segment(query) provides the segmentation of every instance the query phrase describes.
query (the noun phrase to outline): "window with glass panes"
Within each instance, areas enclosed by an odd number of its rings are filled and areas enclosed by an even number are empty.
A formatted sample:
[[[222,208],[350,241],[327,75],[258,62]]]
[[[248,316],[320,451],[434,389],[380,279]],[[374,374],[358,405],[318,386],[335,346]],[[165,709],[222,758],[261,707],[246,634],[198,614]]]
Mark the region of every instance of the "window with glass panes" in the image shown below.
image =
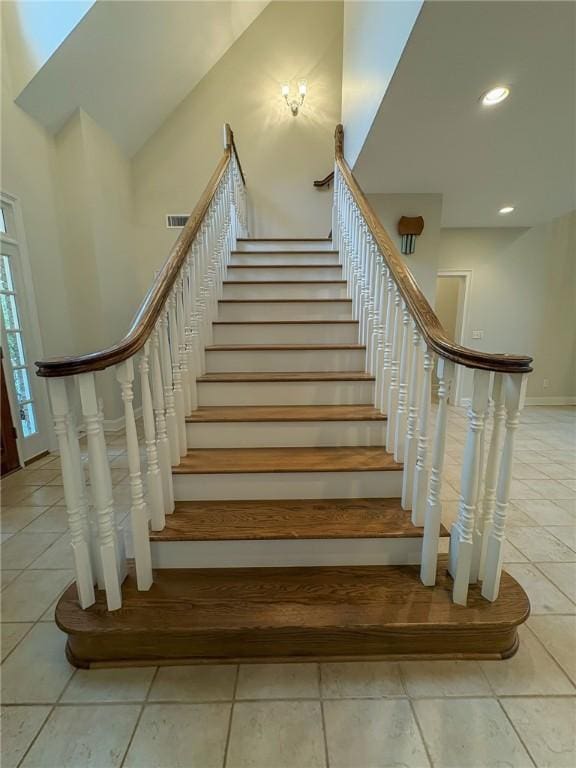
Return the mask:
[[[0,256],[0,305],[3,327],[3,341],[6,347],[5,361],[7,359],[12,374],[23,437],[28,437],[38,432],[35,405],[30,380],[29,360],[27,359],[21,321],[21,314],[18,308],[18,296],[14,276],[15,271],[13,260],[18,251],[7,238],[2,238]],[[0,207],[0,232],[10,237],[12,233],[6,229],[10,219],[5,210]]]

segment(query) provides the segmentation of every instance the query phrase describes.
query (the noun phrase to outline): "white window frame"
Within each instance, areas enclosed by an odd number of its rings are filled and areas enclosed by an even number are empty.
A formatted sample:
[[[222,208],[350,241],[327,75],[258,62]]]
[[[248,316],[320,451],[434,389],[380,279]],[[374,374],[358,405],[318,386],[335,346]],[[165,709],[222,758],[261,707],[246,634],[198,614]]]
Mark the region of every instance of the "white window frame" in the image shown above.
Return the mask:
[[[4,352],[3,363],[13,423],[17,433],[17,445],[21,466],[51,448],[51,434],[48,426],[50,422],[46,383],[35,375],[34,361],[44,358],[37,308],[21,207],[18,197],[0,190],[0,203],[4,213],[7,233],[0,233],[0,240],[8,246],[12,252],[16,252],[16,257],[11,263],[12,277],[17,298],[17,306],[28,368],[30,388],[35,410],[37,432],[27,437],[24,436],[19,415],[19,408],[12,368],[7,347],[4,325],[2,322],[2,345]]]

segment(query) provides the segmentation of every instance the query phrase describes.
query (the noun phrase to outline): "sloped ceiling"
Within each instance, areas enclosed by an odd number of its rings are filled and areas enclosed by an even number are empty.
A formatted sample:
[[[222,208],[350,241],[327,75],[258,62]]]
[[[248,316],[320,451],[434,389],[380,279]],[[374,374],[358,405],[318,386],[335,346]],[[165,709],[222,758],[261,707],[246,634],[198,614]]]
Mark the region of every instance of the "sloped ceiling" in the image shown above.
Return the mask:
[[[576,208],[575,165],[576,139],[575,4],[571,2],[425,2],[354,169],[360,183],[366,192],[443,193],[443,225],[448,227],[495,226],[534,226]],[[510,85],[511,95],[504,103],[488,109],[481,106],[479,96],[496,84]],[[507,217],[497,215],[500,207],[513,204],[517,210]]]
[[[77,107],[81,107],[95,119],[130,157],[136,152],[268,4],[268,0],[235,2],[183,2],[176,0],[153,2],[99,0],[17,97],[17,103],[51,132],[57,133]]]

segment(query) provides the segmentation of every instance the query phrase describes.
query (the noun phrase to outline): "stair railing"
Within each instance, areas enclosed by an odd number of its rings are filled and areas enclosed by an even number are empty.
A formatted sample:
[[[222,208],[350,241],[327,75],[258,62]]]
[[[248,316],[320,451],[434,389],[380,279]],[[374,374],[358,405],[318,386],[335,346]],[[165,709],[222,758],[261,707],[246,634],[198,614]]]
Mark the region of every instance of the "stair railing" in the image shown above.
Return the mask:
[[[404,465],[402,497],[402,508],[412,511],[413,524],[424,527],[421,570],[421,581],[428,586],[436,584],[442,508],[441,502],[448,402],[456,365],[473,370],[473,390],[468,415],[468,431],[463,452],[458,514],[450,533],[449,570],[453,578],[453,601],[465,605],[470,584],[481,582],[481,594],[492,602],[498,596],[503,556],[505,522],[510,492],[514,437],[523,403],[527,375],[531,370],[531,357],[502,354],[488,354],[454,344],[447,336],[438,319],[360,187],[343,155],[344,130],[340,124],[335,133],[334,201],[332,227],[334,246],[338,250],[355,316],[360,325],[361,341],[367,345],[368,369],[376,378],[376,405],[387,415],[386,450]],[[435,365],[438,379],[437,407],[431,408],[431,376]],[[490,437],[486,434],[491,402],[493,424]],[[429,424],[435,410],[434,425]]]
[[[95,603],[94,584],[105,590],[108,610],[118,610],[122,604],[121,585],[127,571],[123,532],[118,526],[115,515],[110,464],[104,436],[102,400],[98,396],[99,386],[111,384],[104,371],[113,371],[123,400],[130,495],[130,531],[133,544],[137,589],[148,590],[153,583],[149,530],[163,530],[166,516],[175,510],[171,468],[186,454],[186,417],[197,407],[196,376],[203,374],[204,347],[210,343],[211,326],[222,291],[222,281],[237,237],[248,236],[245,184],[231,129],[226,124],[224,134],[224,152],[201,197],[136,314],[127,335],[112,347],[80,356],[48,359],[37,363],[37,374],[47,380],[60,456],[79,602],[84,609]],[[87,489],[75,410],[79,399],[80,421],[87,440],[87,465],[91,487]],[[138,431],[134,408],[134,381],[137,376],[141,398],[143,433]],[[145,501],[141,462],[145,456],[147,497]]]

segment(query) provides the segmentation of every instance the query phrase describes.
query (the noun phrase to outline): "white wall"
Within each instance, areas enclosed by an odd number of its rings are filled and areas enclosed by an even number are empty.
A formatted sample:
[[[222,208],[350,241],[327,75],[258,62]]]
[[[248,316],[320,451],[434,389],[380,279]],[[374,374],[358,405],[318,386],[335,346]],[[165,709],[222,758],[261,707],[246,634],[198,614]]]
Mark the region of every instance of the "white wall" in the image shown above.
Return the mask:
[[[576,397],[576,212],[531,229],[490,228],[482,229],[445,229],[441,230],[439,269],[466,269],[472,272],[469,302],[469,315],[464,342],[468,346],[488,352],[523,353],[534,357],[534,372],[528,379],[527,398],[544,398],[550,403]],[[484,330],[483,340],[472,340],[471,329]],[[465,388],[464,396],[469,395],[469,376]],[[549,387],[544,387],[544,379],[549,379]]]
[[[332,169],[334,160],[334,129],[340,118],[341,94],[342,6],[340,2],[275,2],[270,4],[134,157],[133,168],[137,223],[142,233],[141,249],[146,278],[164,260],[175,233],[165,229],[165,213],[188,213],[196,203],[222,152],[222,124],[229,121],[234,131],[254,214],[252,232],[256,236],[327,236],[330,229],[331,196],[317,191],[312,186],[313,179],[322,178]],[[281,83],[290,81],[294,89],[300,77],[308,80],[308,94],[300,114],[295,119],[280,95]]]
[[[342,103],[342,115],[345,132],[344,152],[350,167],[354,166],[382,101],[423,3],[409,0],[392,2],[364,0],[347,0],[344,4],[344,25]]]
[[[441,226],[442,194],[367,194],[368,198],[389,235],[400,250],[401,239],[397,232],[397,223],[401,216],[423,216],[425,223],[423,233],[416,239],[415,253],[402,257],[431,306],[434,306],[437,273],[439,268],[440,224]]]

